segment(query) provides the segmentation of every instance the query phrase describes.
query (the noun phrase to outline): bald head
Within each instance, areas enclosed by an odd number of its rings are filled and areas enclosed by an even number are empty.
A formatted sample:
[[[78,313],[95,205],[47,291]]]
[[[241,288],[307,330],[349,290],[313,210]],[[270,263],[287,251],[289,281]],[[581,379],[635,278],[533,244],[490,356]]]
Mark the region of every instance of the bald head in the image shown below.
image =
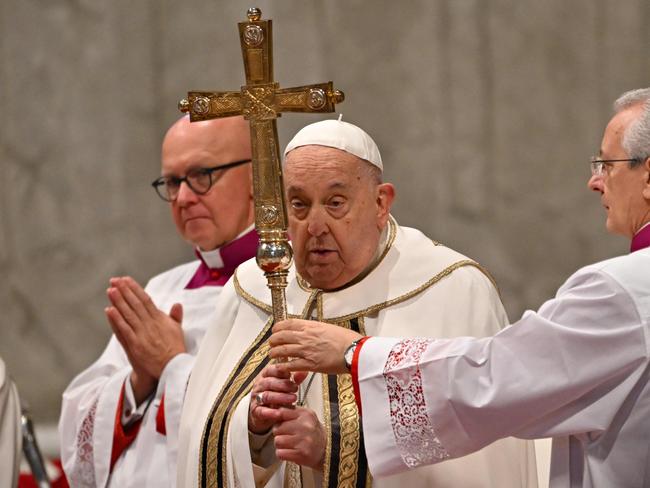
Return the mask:
[[[249,123],[242,117],[231,117],[198,122],[190,122],[189,116],[183,116],[168,129],[163,142],[162,151],[164,164],[166,152],[170,150],[176,152],[179,145],[184,146],[187,151],[191,150],[191,146],[201,149],[213,155],[221,155],[226,160],[251,159]]]
[[[211,173],[213,185],[205,195],[196,194],[185,182],[181,183],[177,199],[170,203],[173,217],[179,232],[186,240],[204,250],[214,249],[230,241],[253,223],[252,187],[252,175],[251,164],[245,164],[225,170],[218,170]],[[233,117],[190,123],[188,116],[184,116],[172,125],[165,135],[162,147],[162,176],[182,178],[192,171],[223,166],[233,162],[251,159],[250,135],[248,122],[241,117]]]

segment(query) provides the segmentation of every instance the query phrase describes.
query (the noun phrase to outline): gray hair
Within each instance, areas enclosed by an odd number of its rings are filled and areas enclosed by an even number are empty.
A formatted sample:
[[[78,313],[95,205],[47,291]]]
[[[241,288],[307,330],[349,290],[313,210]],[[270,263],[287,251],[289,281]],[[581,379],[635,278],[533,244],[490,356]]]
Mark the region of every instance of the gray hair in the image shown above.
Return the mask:
[[[640,116],[628,125],[623,135],[622,146],[630,158],[635,158],[637,161],[630,163],[631,167],[638,166],[650,156],[650,88],[642,88],[624,92],[614,103],[614,111],[617,113],[637,105],[643,105],[643,110]]]

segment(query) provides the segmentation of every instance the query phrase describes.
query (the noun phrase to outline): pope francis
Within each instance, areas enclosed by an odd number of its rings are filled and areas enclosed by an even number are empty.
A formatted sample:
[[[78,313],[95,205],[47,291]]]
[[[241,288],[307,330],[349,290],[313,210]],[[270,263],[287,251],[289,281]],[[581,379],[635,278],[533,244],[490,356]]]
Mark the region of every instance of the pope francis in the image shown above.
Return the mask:
[[[363,437],[350,375],[297,375],[294,382],[279,373],[268,357],[272,320],[271,300],[264,276],[252,260],[240,266],[219,299],[220,318],[208,329],[189,382],[180,425],[178,486],[224,487],[295,486],[456,487],[536,487],[533,446],[525,441],[507,438],[469,456],[443,464],[419,468],[396,476],[373,480],[368,470]],[[333,323],[365,335],[447,337],[492,335],[508,322],[493,281],[475,261],[433,241],[417,230],[399,226],[389,213],[396,192],[392,184],[382,182],[382,160],[375,142],[360,128],[339,120],[329,120],[312,124],[299,131],[285,150],[284,175],[289,216],[289,231],[295,255],[286,292],[289,315]],[[405,411],[403,423],[418,421]],[[297,401],[295,408],[282,407]]]

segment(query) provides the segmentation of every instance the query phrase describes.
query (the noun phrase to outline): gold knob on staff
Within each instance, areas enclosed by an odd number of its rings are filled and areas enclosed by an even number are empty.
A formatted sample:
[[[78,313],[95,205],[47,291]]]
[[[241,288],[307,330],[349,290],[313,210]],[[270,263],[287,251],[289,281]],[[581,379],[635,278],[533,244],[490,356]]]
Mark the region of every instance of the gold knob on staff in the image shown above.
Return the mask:
[[[190,110],[190,105],[188,100],[187,99],[183,99],[179,101],[178,106],[179,111],[183,113],[188,113]]]
[[[341,103],[344,101],[345,97],[344,93],[340,90],[337,89],[332,92],[328,92],[328,96],[330,99],[334,104]]]
[[[252,7],[248,9],[247,14],[248,19],[252,22],[260,20],[262,15],[261,9],[260,9],[256,7]]]

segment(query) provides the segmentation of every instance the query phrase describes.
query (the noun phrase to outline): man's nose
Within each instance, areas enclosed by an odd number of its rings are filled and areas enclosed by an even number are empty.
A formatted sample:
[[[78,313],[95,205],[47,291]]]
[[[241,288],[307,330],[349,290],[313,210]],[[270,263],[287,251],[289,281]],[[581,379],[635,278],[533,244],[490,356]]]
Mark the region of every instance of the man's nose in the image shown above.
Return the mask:
[[[316,207],[311,209],[308,218],[308,231],[311,236],[317,237],[327,233],[329,229],[327,223],[327,215],[325,211]]]
[[[178,192],[176,200],[177,204],[183,207],[196,202],[198,198],[197,194],[190,188],[186,181],[182,181],[179,186]]]
[[[590,179],[588,181],[588,186],[592,191],[596,191],[601,193],[602,195],[603,191],[603,176],[601,175],[592,175]]]

